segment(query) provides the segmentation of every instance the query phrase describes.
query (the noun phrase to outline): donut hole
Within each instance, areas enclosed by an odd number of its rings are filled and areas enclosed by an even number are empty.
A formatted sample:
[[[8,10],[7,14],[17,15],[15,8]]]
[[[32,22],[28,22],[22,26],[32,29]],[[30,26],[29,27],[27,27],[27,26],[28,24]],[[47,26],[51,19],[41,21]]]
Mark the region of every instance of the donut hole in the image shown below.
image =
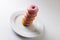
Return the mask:
[[[32,9],[35,9],[35,6],[32,6]]]

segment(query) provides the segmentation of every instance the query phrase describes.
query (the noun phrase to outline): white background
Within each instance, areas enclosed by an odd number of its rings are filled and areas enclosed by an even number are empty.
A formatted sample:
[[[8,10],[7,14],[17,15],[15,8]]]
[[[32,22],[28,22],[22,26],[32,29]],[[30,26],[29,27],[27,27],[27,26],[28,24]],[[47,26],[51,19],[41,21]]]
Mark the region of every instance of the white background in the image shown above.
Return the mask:
[[[10,25],[9,24],[9,19],[12,14],[17,11],[26,10],[26,9],[30,4],[34,4],[38,6],[39,8],[40,15],[39,13],[39,15],[45,25],[45,27],[46,31],[44,32],[46,32],[45,37],[43,40],[60,40],[60,0],[0,0],[0,40],[33,40],[31,39],[25,39],[17,36],[12,30]],[[37,38],[37,39],[34,40],[41,40]]]

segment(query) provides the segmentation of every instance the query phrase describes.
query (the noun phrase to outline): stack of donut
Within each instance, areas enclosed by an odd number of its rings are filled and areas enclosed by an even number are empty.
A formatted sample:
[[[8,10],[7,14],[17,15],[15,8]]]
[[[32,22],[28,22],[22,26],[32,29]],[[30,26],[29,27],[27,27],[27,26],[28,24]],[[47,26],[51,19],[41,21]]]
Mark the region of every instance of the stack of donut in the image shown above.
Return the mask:
[[[30,5],[32,6],[28,7],[26,14],[22,20],[22,24],[26,26],[30,26],[37,15],[38,9],[38,7],[34,5]]]

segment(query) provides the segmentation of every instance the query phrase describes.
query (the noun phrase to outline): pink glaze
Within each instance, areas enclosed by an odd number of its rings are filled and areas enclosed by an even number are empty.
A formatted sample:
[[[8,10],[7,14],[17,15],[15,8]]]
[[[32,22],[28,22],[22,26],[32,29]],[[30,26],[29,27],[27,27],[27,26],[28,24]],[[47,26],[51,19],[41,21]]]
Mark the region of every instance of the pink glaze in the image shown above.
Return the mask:
[[[38,11],[38,7],[34,5],[32,5],[27,9],[28,11],[28,13],[32,14],[36,14]]]
[[[31,6],[27,8],[27,11],[25,16],[24,17],[24,25],[29,26],[30,26],[35,18],[36,15],[37,17],[38,7],[34,5],[31,5]]]

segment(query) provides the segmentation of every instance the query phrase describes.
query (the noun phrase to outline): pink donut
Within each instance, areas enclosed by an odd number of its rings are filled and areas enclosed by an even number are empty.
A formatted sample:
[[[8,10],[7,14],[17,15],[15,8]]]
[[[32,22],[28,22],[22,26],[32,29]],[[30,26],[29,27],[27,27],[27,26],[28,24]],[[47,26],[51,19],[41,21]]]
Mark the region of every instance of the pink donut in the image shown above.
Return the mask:
[[[32,6],[28,7],[28,9],[27,9],[29,14],[37,14],[38,11],[38,7],[34,5],[30,5]]]
[[[31,5],[27,10],[26,14],[23,19],[24,19],[24,25],[29,26],[30,26],[35,18],[36,15],[37,17],[38,7],[34,5]]]

